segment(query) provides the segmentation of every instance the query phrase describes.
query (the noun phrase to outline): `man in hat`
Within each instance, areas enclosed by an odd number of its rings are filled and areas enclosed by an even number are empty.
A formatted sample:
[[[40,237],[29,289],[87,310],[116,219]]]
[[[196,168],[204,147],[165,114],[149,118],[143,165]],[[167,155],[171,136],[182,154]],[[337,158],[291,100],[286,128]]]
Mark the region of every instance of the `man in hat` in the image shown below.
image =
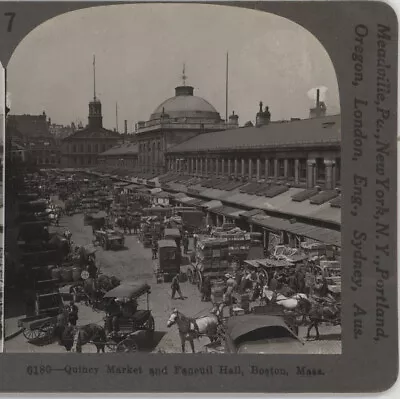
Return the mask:
[[[172,292],[171,298],[174,299],[175,299],[175,294],[178,293],[180,297],[180,299],[184,300],[180,287],[179,277],[179,273],[175,275],[175,276],[172,280],[171,286]]]
[[[71,300],[69,306],[68,320],[69,322],[72,326],[76,326],[78,318],[78,308],[73,300]]]
[[[202,286],[202,301],[209,301],[211,297],[211,281],[209,276],[206,276],[204,279]]]
[[[152,243],[152,258],[153,260],[157,259],[158,246],[158,242],[156,238],[153,238]]]

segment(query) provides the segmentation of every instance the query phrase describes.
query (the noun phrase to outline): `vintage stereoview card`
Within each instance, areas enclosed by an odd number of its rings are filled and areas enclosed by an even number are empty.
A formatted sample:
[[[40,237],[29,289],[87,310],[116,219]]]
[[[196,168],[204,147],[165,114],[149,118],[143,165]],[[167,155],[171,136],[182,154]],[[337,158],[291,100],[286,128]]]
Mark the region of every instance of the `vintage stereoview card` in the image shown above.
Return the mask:
[[[397,82],[398,26],[395,12],[383,2],[260,2],[186,3],[0,2],[0,59],[5,69],[5,167],[4,350],[0,357],[0,390],[8,392],[367,392],[388,390],[398,377],[397,288]]]

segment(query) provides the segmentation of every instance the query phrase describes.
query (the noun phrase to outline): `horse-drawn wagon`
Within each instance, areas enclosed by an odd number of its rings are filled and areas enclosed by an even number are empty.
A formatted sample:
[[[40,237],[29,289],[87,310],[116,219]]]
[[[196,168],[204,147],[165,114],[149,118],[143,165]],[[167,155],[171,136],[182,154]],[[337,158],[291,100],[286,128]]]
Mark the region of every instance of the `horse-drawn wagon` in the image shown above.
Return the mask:
[[[157,283],[163,281],[171,280],[175,275],[180,273],[181,256],[179,248],[174,240],[160,240],[158,243],[158,259],[156,264],[155,271],[156,279]]]
[[[35,310],[35,314],[18,320],[18,327],[22,328],[24,337],[29,341],[37,340],[46,338],[50,339],[52,336],[57,323],[57,317],[63,305],[61,294],[57,290],[56,292],[44,293],[36,293]]]
[[[151,292],[151,287],[146,283],[141,283],[135,284],[122,284],[106,293],[104,299],[109,301],[107,315],[105,319],[105,328],[107,335],[106,347],[111,351],[116,352],[136,352],[139,348],[139,333],[144,331],[146,338],[152,340],[155,329],[155,323],[149,305],[149,296]],[[139,300],[145,296],[146,309],[139,309]]]
[[[95,238],[94,243],[98,243],[101,246],[106,250],[113,249],[119,249],[124,247],[125,241],[124,235],[114,230],[97,230],[94,232]]]

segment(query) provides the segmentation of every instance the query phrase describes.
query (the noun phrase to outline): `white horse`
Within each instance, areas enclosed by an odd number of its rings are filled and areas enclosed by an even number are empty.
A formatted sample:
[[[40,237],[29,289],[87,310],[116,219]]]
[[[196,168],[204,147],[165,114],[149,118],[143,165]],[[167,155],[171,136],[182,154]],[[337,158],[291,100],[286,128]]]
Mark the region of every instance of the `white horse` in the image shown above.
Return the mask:
[[[168,328],[175,324],[177,325],[181,341],[182,348],[182,352],[185,353],[185,345],[186,341],[189,341],[191,346],[192,352],[195,353],[194,343],[194,339],[197,339],[201,336],[207,336],[213,344],[218,339],[217,334],[219,321],[216,315],[205,316],[198,318],[188,318],[176,309],[174,309],[167,323]]]
[[[275,299],[275,303],[282,306],[283,307],[288,310],[293,310],[298,307],[302,302],[302,300],[307,299],[307,295],[302,293],[298,293],[290,297],[287,297],[282,294],[278,293],[277,292]],[[270,290],[269,290],[267,286],[265,286],[263,290],[263,299],[268,299],[266,300],[271,301],[274,297],[274,292]]]

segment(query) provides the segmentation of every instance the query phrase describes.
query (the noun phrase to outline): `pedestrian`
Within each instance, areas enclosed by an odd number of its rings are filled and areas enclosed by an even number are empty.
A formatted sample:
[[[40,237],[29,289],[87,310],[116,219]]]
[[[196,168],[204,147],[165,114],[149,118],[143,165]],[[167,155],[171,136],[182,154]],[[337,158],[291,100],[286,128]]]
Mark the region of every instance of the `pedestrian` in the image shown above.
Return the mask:
[[[195,233],[193,236],[193,246],[195,252],[197,244],[198,239],[198,235]]]
[[[277,273],[276,271],[273,275],[272,279],[270,280],[269,287],[270,291],[276,292],[278,287]]]
[[[153,240],[152,251],[152,260],[157,259],[158,245],[158,244],[157,240]]]
[[[189,253],[188,252],[189,242],[188,236],[186,234],[183,239],[184,253],[185,254]]]
[[[68,319],[69,323],[73,326],[76,326],[78,318],[78,308],[73,300],[71,302],[70,300],[69,309]]]
[[[205,302],[210,301],[211,295],[211,282],[209,276],[206,276],[203,282],[202,287],[202,298],[201,300]]]
[[[177,292],[182,300],[184,299],[184,298],[181,291],[180,286],[179,278],[179,274],[180,273],[176,274],[172,280],[171,286],[172,292],[171,298],[174,299],[175,299],[175,295]]]

